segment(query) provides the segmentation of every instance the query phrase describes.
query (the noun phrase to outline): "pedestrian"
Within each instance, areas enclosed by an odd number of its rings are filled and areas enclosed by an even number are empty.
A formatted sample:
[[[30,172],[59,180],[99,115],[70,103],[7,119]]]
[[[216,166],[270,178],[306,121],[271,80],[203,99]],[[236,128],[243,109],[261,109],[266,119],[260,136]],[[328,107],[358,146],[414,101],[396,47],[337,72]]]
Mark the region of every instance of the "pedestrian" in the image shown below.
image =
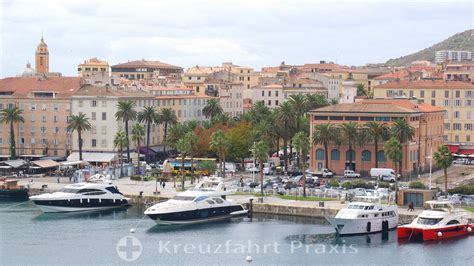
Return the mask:
[[[60,181],[60,176],[58,172],[56,172],[57,182],[59,185]]]
[[[163,180],[162,187],[164,190],[165,188],[165,182]]]
[[[414,203],[412,202],[410,202],[408,206],[408,211],[414,211]]]

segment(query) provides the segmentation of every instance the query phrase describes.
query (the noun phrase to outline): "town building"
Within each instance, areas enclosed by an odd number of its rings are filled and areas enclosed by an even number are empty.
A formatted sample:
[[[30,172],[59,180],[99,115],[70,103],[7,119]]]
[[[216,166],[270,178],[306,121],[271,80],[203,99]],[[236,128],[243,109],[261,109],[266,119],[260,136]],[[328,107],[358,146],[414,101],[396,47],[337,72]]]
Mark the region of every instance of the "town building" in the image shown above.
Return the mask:
[[[457,64],[450,63],[452,64],[448,64],[445,66],[444,75],[444,80],[449,81],[462,81],[474,83],[474,63],[455,63]]]
[[[474,61],[474,52],[468,51],[445,50],[444,50],[439,50],[441,51],[436,51],[435,56],[435,63],[442,63],[448,61]]]
[[[48,47],[44,40],[43,35],[40,42],[37,46],[35,56],[35,71],[36,73],[45,74],[45,75],[49,73],[49,52]]]
[[[161,110],[163,108],[171,108],[174,114],[176,115],[178,122],[182,123],[182,122],[195,120],[195,121],[201,122],[209,120],[203,115],[202,110],[207,104],[210,99],[219,99],[214,97],[192,93],[181,93],[181,90],[176,90],[176,94],[167,93],[166,95],[160,95],[155,97],[155,106],[157,110]],[[162,126],[160,126],[160,130],[163,130]],[[160,141],[159,137],[157,141]]]
[[[104,60],[100,60],[94,57],[84,61],[84,62],[78,65],[78,76],[80,77],[87,78],[91,78],[95,76],[99,76],[101,78],[108,78],[109,76],[109,67],[110,69],[108,62]]]
[[[374,88],[374,98],[415,98],[423,102],[446,109],[444,125],[444,140],[447,144],[464,145],[474,145],[473,119],[474,111],[474,84],[458,81],[428,80],[420,80],[414,81],[404,80],[406,81],[392,82],[381,85]]]
[[[69,133],[66,129],[68,124],[67,122],[68,118],[71,114],[71,96],[80,89],[81,85],[80,77],[14,77],[0,80],[0,109],[16,107],[20,108],[23,112],[24,123],[18,123],[14,125],[17,150],[17,154],[26,158],[35,157],[42,155],[57,156],[67,156],[70,152],[72,148],[71,143],[71,137]],[[0,128],[0,155],[9,155],[9,126],[2,125]]]
[[[360,102],[349,104],[338,104],[316,109],[309,112],[310,122],[310,133],[312,139],[316,125],[331,123],[337,127],[344,123],[354,122],[361,126],[370,121],[383,123],[389,126],[397,119],[404,119],[415,128],[414,139],[403,147],[403,157],[402,170],[404,175],[412,174],[420,171],[427,171],[429,167],[429,161],[426,157],[430,155],[432,151],[436,151],[437,147],[443,143],[443,126],[445,109],[424,103],[419,103],[415,100],[397,99],[387,100],[364,100]],[[375,156],[377,156],[380,168],[389,168],[396,169],[392,162],[386,157],[383,147],[384,142],[380,140],[377,153],[373,143],[367,143],[361,146],[354,144],[350,152],[348,145],[331,143],[328,147],[328,165],[325,165],[325,155],[324,146],[317,144],[313,144],[310,153],[310,169],[317,170],[328,168],[341,175],[345,169],[351,169],[365,176],[369,175],[370,169],[375,167]],[[352,157],[352,164],[349,162]]]
[[[157,77],[162,76],[180,76],[184,70],[181,67],[165,63],[158,61],[151,61],[142,59],[142,60],[131,61],[111,66],[112,76],[122,77],[127,79],[134,80],[150,80]]]

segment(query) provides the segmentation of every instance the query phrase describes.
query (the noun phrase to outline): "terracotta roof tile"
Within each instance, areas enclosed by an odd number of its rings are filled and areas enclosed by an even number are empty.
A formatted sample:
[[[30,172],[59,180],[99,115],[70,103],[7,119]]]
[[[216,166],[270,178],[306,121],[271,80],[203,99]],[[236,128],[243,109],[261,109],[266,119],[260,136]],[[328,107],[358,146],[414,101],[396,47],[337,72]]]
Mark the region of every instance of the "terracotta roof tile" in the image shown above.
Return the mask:
[[[140,60],[130,61],[126,63],[120,63],[112,66],[112,68],[133,68],[138,67],[136,68],[145,67],[155,68],[172,69],[177,69],[182,70],[182,68],[181,67],[165,63],[158,61],[153,61],[145,60]]]
[[[32,92],[57,92],[56,98],[60,98],[69,97],[79,90],[81,86],[80,81],[82,80],[78,77],[50,77],[43,79],[36,77],[12,77],[10,78],[0,79],[0,92],[13,92],[13,97],[27,97],[28,94]]]
[[[454,81],[432,80],[418,80],[414,81],[402,80],[403,81],[391,82],[374,87],[376,88],[394,88],[401,89],[399,88],[417,89],[440,88],[440,89],[444,88],[449,89],[449,88],[470,89],[474,89],[474,84],[468,83],[470,82]]]

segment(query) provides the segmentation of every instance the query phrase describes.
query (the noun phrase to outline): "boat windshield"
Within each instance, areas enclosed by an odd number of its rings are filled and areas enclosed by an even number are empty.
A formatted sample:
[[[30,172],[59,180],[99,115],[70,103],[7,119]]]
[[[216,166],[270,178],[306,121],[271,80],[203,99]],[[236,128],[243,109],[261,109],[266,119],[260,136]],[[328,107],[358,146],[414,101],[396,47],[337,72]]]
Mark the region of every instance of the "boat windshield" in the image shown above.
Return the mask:
[[[435,225],[441,221],[443,219],[441,218],[427,218],[419,217],[418,220],[418,224],[425,225]]]
[[[62,189],[58,191],[66,193],[71,193],[76,194],[79,190],[80,189],[70,188],[62,188]]]
[[[350,205],[349,204],[348,209],[353,209],[368,210],[373,210],[374,208],[373,204],[372,206],[356,205]]]
[[[181,196],[177,195],[173,197],[173,200],[186,201],[193,201],[194,197],[186,196]]]

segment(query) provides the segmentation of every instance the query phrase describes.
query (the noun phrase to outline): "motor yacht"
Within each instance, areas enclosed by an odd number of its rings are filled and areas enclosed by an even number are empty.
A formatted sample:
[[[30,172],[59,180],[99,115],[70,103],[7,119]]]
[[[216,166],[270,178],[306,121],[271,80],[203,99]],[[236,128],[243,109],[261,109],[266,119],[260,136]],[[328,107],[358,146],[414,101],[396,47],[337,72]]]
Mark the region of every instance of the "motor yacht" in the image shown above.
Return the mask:
[[[31,201],[44,212],[68,212],[87,211],[102,210],[129,206],[128,199],[123,196],[116,186],[102,176],[93,176],[86,182],[67,185],[57,192],[51,193],[47,193],[30,197]]]
[[[473,229],[474,226],[467,221],[466,217],[467,213],[461,210],[454,208],[452,202],[446,201],[427,201],[426,203],[431,208],[425,210],[414,219],[410,224],[399,226],[397,230],[397,235],[399,239],[414,240],[420,240],[424,241],[442,239],[472,234]]]
[[[144,213],[157,223],[163,225],[200,223],[210,221],[226,219],[247,214],[247,210],[243,206],[224,199],[225,195],[231,193],[225,189],[224,184],[220,179],[214,179],[210,178],[202,181],[193,188],[178,194],[167,201],[156,204],[148,208]]]
[[[334,218],[326,218],[339,235],[351,235],[375,233],[385,231],[391,230],[397,227],[399,219],[397,207],[396,205],[389,205],[381,204],[381,197],[373,196],[363,196],[359,197],[356,197],[356,201],[350,203],[347,207],[340,210],[339,211]]]

